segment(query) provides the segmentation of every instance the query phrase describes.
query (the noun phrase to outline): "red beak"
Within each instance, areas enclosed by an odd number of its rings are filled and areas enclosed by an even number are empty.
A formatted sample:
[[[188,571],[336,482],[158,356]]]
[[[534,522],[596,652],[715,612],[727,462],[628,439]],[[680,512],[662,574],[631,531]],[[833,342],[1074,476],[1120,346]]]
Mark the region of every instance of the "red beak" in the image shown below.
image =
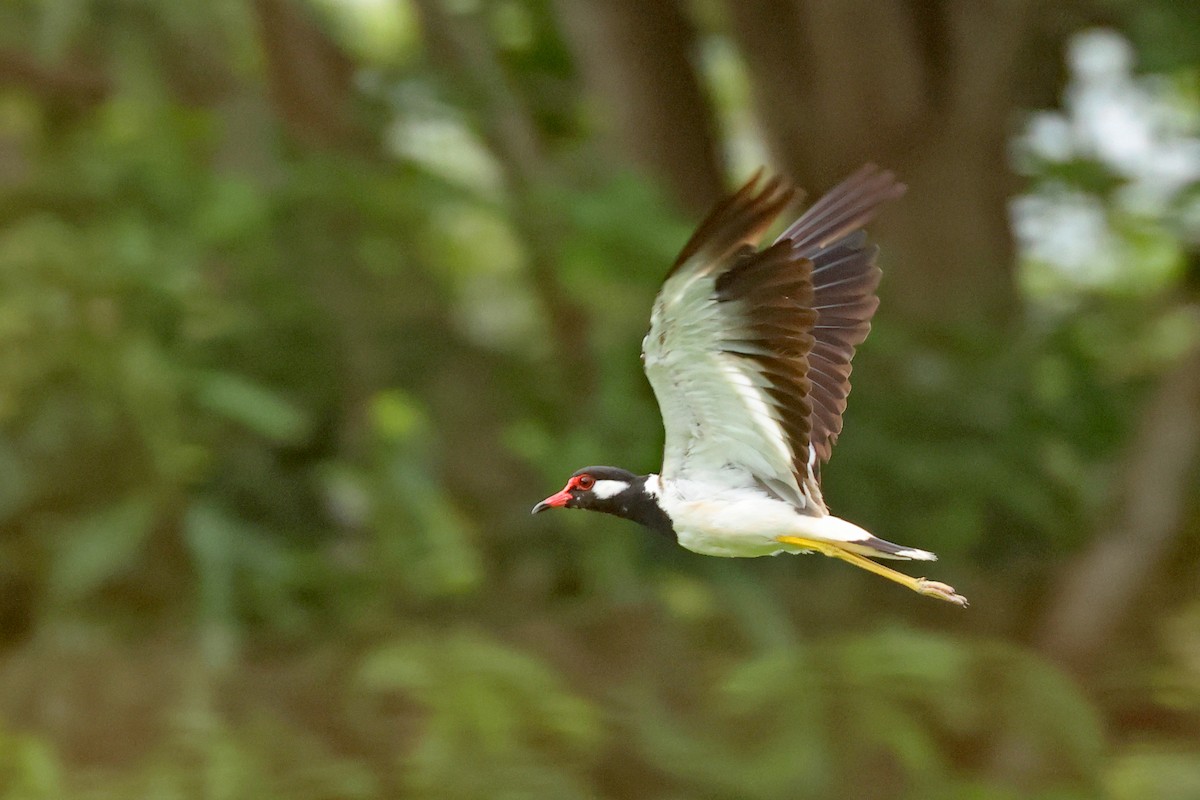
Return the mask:
[[[536,514],[550,508],[564,507],[572,497],[568,489],[564,488],[563,490],[545,499],[534,506],[531,513]]]

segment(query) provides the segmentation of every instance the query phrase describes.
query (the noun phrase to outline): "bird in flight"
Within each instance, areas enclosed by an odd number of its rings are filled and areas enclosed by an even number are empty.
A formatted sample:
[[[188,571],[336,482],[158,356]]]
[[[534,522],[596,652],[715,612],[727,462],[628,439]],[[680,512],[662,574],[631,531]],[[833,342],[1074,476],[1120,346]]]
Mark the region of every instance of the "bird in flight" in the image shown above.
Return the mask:
[[[562,490],[534,506],[533,514],[552,508],[585,508],[631,519],[700,554],[737,558],[815,552],[851,563],[925,595],[966,607],[967,600],[946,584],[901,573],[872,559],[936,560],[932,552],[894,544],[828,512],[820,488],[819,471],[841,431],[854,349],[866,339],[878,301],[875,292],[882,274],[875,264],[877,251],[861,229],[882,205],[906,191],[891,173],[869,164],[822,197],[765,249],[756,247],[762,234],[794,199],[795,190],[776,177],[761,184],[761,172],[714,208],[682,249],[655,300],[641,355],[666,428],[662,472],[643,475],[604,465],[576,470]]]

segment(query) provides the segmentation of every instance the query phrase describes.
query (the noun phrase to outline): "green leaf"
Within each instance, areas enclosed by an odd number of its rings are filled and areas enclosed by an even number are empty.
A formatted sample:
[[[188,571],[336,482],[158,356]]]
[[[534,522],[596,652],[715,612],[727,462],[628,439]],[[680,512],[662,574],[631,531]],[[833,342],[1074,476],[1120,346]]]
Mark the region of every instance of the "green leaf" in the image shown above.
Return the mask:
[[[1121,756],[1110,766],[1108,780],[1109,796],[1115,800],[1139,800],[1143,798],[1155,798],[1159,800],[1183,800],[1200,797],[1200,754],[1193,750],[1159,751],[1143,746]]]
[[[61,769],[57,758],[49,744],[32,736],[0,732],[0,798],[16,800],[55,800],[63,796]]]
[[[200,501],[189,509],[184,519],[184,533],[199,579],[202,616],[207,619],[228,620],[232,604],[235,541],[246,533],[245,527],[214,503]]]
[[[0,481],[0,523],[19,511],[29,496],[30,478],[27,467],[11,444],[0,436],[0,476],[4,476]]]
[[[211,371],[198,373],[196,399],[201,407],[274,441],[285,443],[297,442],[303,438],[309,429],[309,423],[303,412],[274,392],[255,383],[242,376],[226,372]]]
[[[57,533],[54,559],[49,579],[49,588],[52,596],[61,602],[67,603],[81,599],[133,562],[154,525],[154,503],[148,495],[134,495],[68,524]]]
[[[364,660],[357,673],[357,681],[364,689],[374,692],[401,691],[413,691],[420,694],[428,691],[433,680],[430,668],[428,648],[405,642],[399,642],[380,647],[369,654]]]

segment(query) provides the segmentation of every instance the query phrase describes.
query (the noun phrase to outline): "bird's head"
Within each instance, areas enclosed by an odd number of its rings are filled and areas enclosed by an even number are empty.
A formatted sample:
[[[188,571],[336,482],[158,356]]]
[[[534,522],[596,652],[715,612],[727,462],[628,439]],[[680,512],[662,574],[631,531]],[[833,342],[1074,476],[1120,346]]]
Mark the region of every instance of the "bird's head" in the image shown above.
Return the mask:
[[[645,491],[646,476],[639,476],[619,468],[603,466],[592,466],[578,470],[571,476],[562,490],[535,505],[531,513],[536,514],[551,508],[581,508],[629,517],[631,511],[643,497],[648,497]]]
[[[531,513],[535,514],[551,508],[581,508],[619,516],[631,520],[672,539],[675,535],[672,521],[659,503],[660,481],[657,475],[638,475],[616,467],[594,466],[578,470],[571,476],[562,490],[535,505]]]

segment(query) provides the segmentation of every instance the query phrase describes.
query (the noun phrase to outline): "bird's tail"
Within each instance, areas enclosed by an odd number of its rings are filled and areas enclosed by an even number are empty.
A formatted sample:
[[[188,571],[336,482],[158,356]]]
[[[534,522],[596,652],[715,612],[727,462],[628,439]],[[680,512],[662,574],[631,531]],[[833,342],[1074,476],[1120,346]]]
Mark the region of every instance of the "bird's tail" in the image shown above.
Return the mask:
[[[869,534],[866,539],[843,542],[846,549],[874,558],[882,558],[900,560],[912,560],[933,561],[937,560],[936,553],[920,549],[908,547],[884,540]]]
[[[938,557],[932,552],[897,544],[877,537],[860,527],[838,517],[830,515],[822,517],[810,517],[805,520],[804,530],[801,535],[836,543],[844,549],[870,558],[933,561]]]

